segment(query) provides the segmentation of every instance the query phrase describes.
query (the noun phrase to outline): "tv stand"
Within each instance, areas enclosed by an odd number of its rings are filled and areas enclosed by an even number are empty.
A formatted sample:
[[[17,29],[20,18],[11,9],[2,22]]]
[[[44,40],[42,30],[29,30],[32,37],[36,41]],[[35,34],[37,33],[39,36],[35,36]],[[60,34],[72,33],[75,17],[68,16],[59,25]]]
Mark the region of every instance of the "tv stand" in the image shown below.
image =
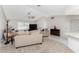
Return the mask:
[[[60,29],[50,29],[50,33],[51,35],[60,36]]]

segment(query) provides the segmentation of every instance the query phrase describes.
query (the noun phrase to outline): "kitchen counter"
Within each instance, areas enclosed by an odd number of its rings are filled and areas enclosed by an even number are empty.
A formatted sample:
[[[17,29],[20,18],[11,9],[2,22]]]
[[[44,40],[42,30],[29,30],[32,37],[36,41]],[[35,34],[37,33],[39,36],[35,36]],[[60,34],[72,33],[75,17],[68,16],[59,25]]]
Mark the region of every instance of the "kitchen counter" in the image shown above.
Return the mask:
[[[70,36],[75,38],[79,38],[79,32],[75,32],[71,33],[72,32],[68,33],[65,33],[65,35]]]
[[[79,32],[74,32],[72,33],[65,33],[66,37],[67,35],[68,43],[68,47],[74,52],[79,53]]]

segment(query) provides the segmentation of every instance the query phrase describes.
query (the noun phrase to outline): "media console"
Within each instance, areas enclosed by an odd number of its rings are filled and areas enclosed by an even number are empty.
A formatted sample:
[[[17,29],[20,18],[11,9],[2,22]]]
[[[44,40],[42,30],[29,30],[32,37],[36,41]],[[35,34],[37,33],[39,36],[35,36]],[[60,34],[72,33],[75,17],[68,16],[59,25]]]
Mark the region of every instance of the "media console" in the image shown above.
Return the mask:
[[[60,36],[60,29],[50,29],[50,33],[51,35]]]

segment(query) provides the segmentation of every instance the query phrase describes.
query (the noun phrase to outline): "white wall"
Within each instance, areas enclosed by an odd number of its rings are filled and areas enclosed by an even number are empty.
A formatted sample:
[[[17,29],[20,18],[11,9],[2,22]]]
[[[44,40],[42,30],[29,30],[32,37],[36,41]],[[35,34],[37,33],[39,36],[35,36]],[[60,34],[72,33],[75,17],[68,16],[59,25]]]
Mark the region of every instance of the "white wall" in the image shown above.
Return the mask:
[[[37,20],[36,24],[37,22],[38,28],[39,29],[43,29],[48,28],[49,22],[48,17],[44,16],[42,16]]]
[[[1,10],[2,6],[0,6],[0,41],[2,38],[3,29],[5,28],[5,24],[4,17],[2,12],[2,8]]]
[[[63,37],[65,32],[69,32],[70,28],[70,20],[66,17],[68,16],[53,16],[56,18],[52,19],[51,19],[47,17],[47,19],[45,18],[40,19],[37,24],[40,25],[38,26],[43,28],[47,26],[49,29],[55,28],[53,27],[56,26],[59,30],[60,28],[61,33],[61,37],[62,35]],[[47,25],[46,26],[46,24],[47,24]]]

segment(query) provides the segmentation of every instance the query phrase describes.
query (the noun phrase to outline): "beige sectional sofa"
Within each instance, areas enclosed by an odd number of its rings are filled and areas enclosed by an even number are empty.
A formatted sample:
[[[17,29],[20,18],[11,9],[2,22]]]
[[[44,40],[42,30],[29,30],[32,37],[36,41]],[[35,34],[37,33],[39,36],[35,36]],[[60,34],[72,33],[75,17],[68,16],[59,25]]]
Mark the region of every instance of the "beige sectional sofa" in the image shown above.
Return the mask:
[[[27,34],[26,32],[22,33],[24,32],[21,32],[14,37],[15,41],[15,47],[18,47],[30,45],[40,43],[42,43],[42,33],[41,35],[40,31],[34,30],[35,31],[31,31]]]

